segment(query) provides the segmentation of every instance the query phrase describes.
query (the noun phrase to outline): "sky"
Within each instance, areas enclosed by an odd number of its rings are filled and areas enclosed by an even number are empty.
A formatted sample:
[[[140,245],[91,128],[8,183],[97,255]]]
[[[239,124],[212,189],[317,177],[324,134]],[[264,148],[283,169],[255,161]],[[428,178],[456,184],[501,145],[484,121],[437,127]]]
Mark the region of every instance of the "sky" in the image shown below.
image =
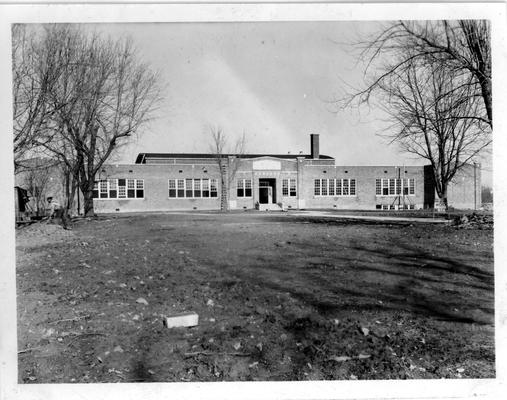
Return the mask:
[[[246,23],[169,23],[88,25],[87,29],[95,30],[113,38],[129,36],[133,41],[140,57],[160,74],[164,98],[157,111],[156,118],[141,130],[133,141],[117,154],[114,161],[120,163],[133,163],[139,152],[208,152],[211,144],[210,126],[221,127],[232,145],[244,132],[247,140],[246,151],[252,153],[310,153],[310,133],[320,134],[320,153],[335,157],[337,165],[424,165],[425,161],[402,151],[377,134],[384,130],[381,111],[365,107],[361,109],[340,109],[332,100],[341,97],[348,85],[359,87],[363,85],[363,67],[357,64],[357,50],[349,44],[360,35],[374,32],[379,24],[375,22],[252,22]],[[489,172],[484,172],[487,182]]]

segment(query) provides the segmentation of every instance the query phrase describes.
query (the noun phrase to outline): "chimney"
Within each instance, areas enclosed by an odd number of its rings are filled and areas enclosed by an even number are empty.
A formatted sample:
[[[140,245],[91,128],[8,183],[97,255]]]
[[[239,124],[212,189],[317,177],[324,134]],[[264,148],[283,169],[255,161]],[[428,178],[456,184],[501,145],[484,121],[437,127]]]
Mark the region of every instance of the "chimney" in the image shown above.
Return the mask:
[[[319,159],[320,154],[319,153],[319,135],[317,134],[311,134],[311,155],[312,159]]]

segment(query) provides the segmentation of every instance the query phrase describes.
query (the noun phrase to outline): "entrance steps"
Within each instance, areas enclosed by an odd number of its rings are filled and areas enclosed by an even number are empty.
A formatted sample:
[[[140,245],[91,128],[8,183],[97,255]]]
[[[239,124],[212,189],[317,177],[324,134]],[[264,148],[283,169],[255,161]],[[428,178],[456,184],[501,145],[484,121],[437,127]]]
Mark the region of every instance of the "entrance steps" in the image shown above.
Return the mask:
[[[282,209],[278,204],[274,203],[270,203],[266,204],[259,204],[259,210],[262,211],[282,211]]]

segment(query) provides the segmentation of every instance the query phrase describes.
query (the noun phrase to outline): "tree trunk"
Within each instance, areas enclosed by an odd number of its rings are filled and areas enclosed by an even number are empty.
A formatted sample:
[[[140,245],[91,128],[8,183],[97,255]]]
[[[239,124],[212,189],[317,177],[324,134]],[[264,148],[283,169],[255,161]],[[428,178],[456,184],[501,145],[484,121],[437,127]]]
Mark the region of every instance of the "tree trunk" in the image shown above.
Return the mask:
[[[443,184],[442,182],[442,189],[440,193],[436,193],[438,194],[438,199],[437,208],[439,209],[443,209],[446,211],[448,210],[448,206],[447,189],[447,184]]]
[[[86,182],[82,182],[81,189],[81,190],[83,194],[84,204],[83,203],[84,211],[84,215],[87,217],[93,217],[95,216],[93,199],[93,190],[94,180],[90,179],[90,180]]]

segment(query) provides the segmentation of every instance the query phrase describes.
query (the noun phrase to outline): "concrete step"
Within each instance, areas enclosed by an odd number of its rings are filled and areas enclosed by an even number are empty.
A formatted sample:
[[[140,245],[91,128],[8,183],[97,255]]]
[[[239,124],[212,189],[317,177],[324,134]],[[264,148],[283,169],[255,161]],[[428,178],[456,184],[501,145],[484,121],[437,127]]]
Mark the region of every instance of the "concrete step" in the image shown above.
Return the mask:
[[[277,204],[259,204],[259,210],[262,211],[282,211],[282,208]]]

